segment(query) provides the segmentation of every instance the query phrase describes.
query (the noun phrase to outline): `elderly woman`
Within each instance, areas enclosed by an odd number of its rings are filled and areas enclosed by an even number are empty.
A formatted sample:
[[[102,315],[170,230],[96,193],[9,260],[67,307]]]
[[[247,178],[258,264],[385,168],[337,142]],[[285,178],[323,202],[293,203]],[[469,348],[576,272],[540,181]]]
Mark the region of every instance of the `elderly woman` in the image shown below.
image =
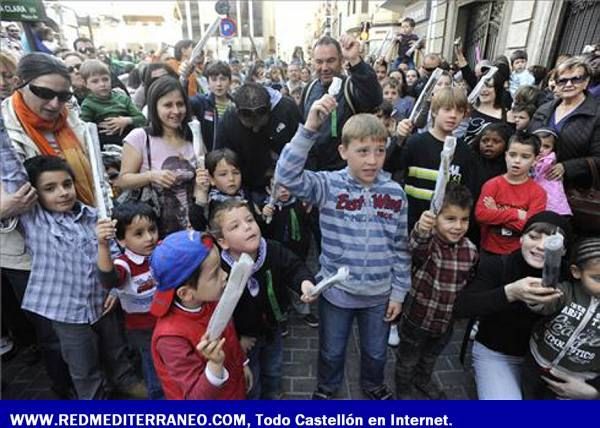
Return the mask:
[[[559,137],[557,145],[557,164],[547,173],[547,178],[553,180],[564,179],[566,187],[581,186],[590,187],[592,178],[590,167],[585,158],[590,158],[595,162],[596,168],[600,168],[600,102],[592,97],[587,91],[592,71],[589,65],[583,58],[573,57],[561,63],[556,70],[556,92],[558,99],[546,103],[539,107],[535,113],[529,126],[529,130],[533,131],[541,127],[549,127],[555,131]]]
[[[21,58],[17,68],[17,74],[19,85],[16,91],[2,102],[2,116],[5,127],[17,155],[23,160],[39,155],[56,155],[64,158],[75,173],[77,195],[80,200],[90,205],[94,203],[91,171],[85,151],[84,125],[73,112],[68,111],[65,104],[72,97],[69,69],[58,59],[45,53],[32,53]],[[2,202],[0,211],[2,244],[2,279],[9,283],[20,300],[23,298],[31,266],[31,260],[25,251],[23,238],[16,229],[16,222],[7,220],[11,217],[27,210],[36,202],[36,192],[30,185],[26,184],[16,193],[9,195],[2,192]],[[71,384],[68,370],[60,354],[60,347],[49,320],[41,316],[31,313],[39,344],[42,350],[47,372],[53,384],[52,388],[63,398],[70,397]]]

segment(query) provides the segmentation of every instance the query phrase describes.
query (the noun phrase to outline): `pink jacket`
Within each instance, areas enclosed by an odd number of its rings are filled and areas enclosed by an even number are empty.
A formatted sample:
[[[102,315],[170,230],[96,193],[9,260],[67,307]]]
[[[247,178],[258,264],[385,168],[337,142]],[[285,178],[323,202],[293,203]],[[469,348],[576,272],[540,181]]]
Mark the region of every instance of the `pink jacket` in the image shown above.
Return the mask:
[[[572,215],[572,211],[568,203],[562,180],[548,180],[545,176],[548,171],[553,167],[556,162],[556,154],[552,152],[547,155],[538,157],[537,161],[534,167],[534,181],[540,185],[547,193],[547,202],[546,209],[561,215]]]

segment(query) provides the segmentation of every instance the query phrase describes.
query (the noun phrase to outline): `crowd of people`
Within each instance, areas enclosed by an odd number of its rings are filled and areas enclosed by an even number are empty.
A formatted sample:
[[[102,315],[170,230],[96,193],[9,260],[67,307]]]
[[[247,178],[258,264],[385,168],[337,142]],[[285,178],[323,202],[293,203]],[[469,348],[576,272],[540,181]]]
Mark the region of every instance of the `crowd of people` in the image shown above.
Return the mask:
[[[347,343],[356,319],[360,343],[360,385],[368,399],[446,398],[444,388],[431,377],[437,360],[451,338],[456,319],[470,318],[465,344],[470,340],[478,399],[600,398],[600,220],[583,222],[570,198],[573,190],[600,188],[600,46],[593,46],[581,55],[560,55],[553,67],[529,64],[524,50],[469,65],[459,45],[453,62],[426,50],[411,18],[404,19],[388,50],[373,58],[362,54],[361,43],[349,35],[319,37],[307,58],[299,47],[288,64],[276,58],[215,60],[209,52],[193,57],[194,41],[184,40],[155,52],[120,52],[120,58],[98,51],[90,39],[77,38],[71,51],[24,52],[15,23],[5,27],[11,48],[0,51],[0,96],[2,343],[3,358],[42,359],[54,392],[61,398],[279,399],[289,312],[294,311],[320,334],[314,399],[334,399],[342,385]],[[234,265],[246,254],[252,261],[252,272],[230,321],[218,338],[210,336],[208,326]],[[442,198],[435,193],[442,149],[450,136],[457,140]],[[546,241],[561,236],[560,265],[548,284]],[[100,144],[103,168],[102,196],[94,185],[94,144]],[[343,269],[350,274],[319,294],[314,285]],[[397,352],[394,379],[383,376],[389,345]],[[189,123],[198,120],[204,151],[198,153]],[[99,217],[100,200],[113,207],[108,219]],[[318,272],[308,261],[311,250],[318,255]],[[98,140],[90,133],[89,122],[97,124]]]

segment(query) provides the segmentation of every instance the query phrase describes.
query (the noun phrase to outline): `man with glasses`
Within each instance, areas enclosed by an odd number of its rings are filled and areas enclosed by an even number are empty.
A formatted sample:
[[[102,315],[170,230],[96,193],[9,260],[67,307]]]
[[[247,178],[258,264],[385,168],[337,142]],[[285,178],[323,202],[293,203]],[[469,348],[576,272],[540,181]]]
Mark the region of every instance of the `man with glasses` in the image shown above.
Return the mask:
[[[266,188],[269,184],[269,179],[265,174],[268,169],[274,169],[276,160],[284,145],[289,142],[295,133],[301,120],[300,113],[292,98],[284,97],[278,92],[255,83],[246,83],[237,90],[234,97],[235,107],[227,110],[218,126],[216,148],[228,148],[236,152],[240,158],[241,164],[243,185],[250,193],[253,201],[263,204],[266,197]]]
[[[442,60],[440,55],[434,53],[430,53],[425,55],[422,63],[418,70],[419,75],[419,79],[415,85],[415,90],[417,98],[425,86],[431,75],[436,68],[440,67]]]

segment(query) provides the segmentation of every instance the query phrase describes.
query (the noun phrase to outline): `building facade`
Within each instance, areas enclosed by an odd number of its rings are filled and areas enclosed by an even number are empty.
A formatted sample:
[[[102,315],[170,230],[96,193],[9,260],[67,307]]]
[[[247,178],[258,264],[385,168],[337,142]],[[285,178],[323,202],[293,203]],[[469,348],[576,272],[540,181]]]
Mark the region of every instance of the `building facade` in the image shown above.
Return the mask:
[[[579,54],[586,45],[600,42],[600,2],[585,0],[558,0],[554,1],[540,0],[502,1],[444,0],[414,1],[396,1],[382,2],[382,7],[391,7],[404,16],[426,17],[423,21],[419,20],[416,30],[417,34],[426,34],[427,42],[425,51],[440,53],[446,58],[453,59],[453,45],[455,40],[460,37],[463,48],[469,61],[473,64],[477,58],[491,59],[499,55],[508,55],[516,49],[525,49],[529,57],[529,64],[538,64],[552,66],[560,53]]]
[[[427,40],[425,51],[439,53],[449,60],[453,59],[454,41],[459,38],[468,59],[473,64],[480,58],[492,59],[499,55],[508,55],[516,49],[524,49],[528,52],[529,64],[553,65],[560,53],[578,54],[586,45],[600,42],[600,1],[586,0],[525,0],[511,1],[491,0],[487,1],[467,0],[386,0],[382,1],[356,0],[321,1],[322,6],[312,26],[315,38],[323,33],[329,21],[332,35],[339,36],[344,31],[359,36],[364,22],[370,22],[369,37],[367,44],[368,53],[377,53],[380,44],[389,30],[398,31],[401,18],[410,17],[416,21],[415,33]]]

